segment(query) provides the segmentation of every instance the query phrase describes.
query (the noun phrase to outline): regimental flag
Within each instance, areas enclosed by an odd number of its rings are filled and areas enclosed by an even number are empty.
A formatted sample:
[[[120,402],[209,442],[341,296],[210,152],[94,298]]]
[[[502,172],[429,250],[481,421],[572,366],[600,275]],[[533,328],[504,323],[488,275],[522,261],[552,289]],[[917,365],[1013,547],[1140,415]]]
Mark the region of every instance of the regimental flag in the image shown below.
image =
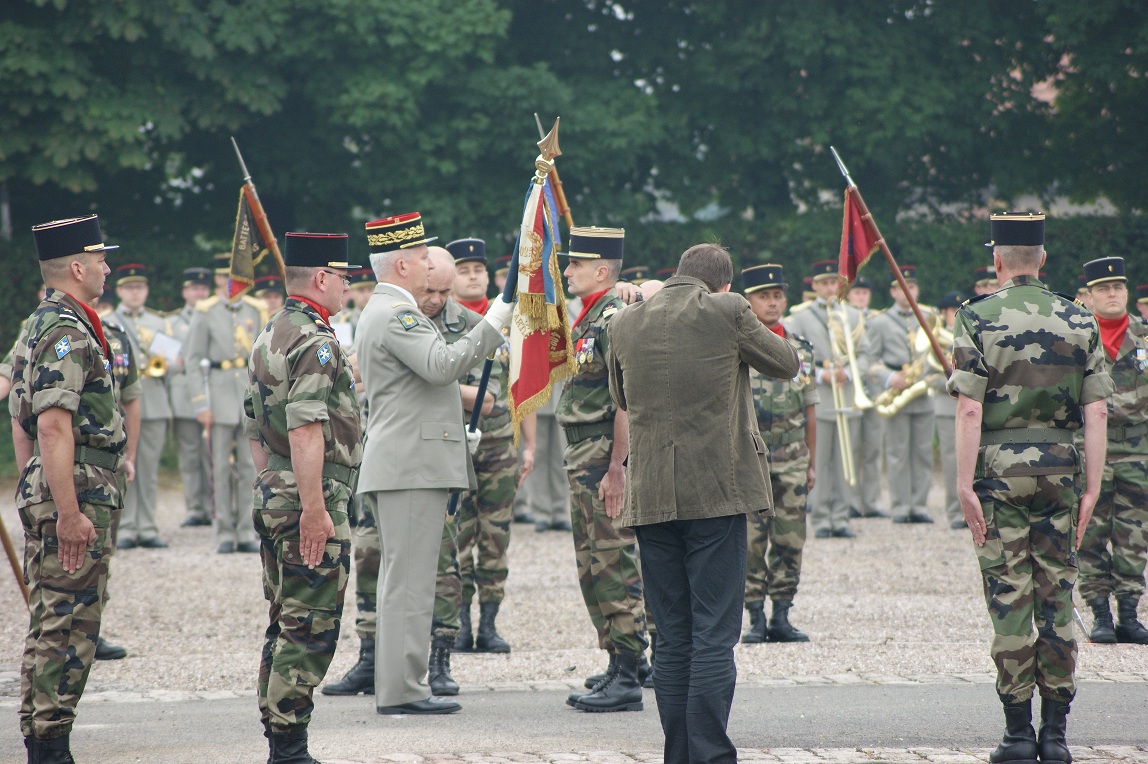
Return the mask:
[[[561,277],[557,257],[557,225],[543,185],[532,178],[525,203],[522,222],[511,270],[517,273],[516,302],[510,327],[510,356],[509,395],[516,445],[518,441],[521,420],[549,401],[554,383],[573,376],[576,371],[571,345],[569,319],[564,296],[558,287]]]
[[[840,278],[838,293],[839,299],[844,299],[857,277],[858,272],[878,247],[881,238],[875,229],[870,216],[861,212],[863,206],[854,195],[860,196],[856,186],[850,185],[845,189],[843,227],[839,256],[838,271]]]
[[[241,189],[231,256],[229,279],[229,298],[233,300],[246,293],[252,288],[255,280],[255,266],[263,259],[269,248],[262,236],[256,223],[256,213],[252,208],[246,184]]]

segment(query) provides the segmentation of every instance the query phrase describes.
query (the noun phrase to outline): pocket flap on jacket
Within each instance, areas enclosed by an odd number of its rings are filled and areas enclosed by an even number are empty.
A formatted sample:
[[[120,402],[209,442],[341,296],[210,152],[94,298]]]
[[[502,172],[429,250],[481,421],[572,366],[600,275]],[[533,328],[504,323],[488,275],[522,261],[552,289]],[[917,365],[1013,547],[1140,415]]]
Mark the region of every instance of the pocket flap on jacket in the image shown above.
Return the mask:
[[[458,422],[423,422],[421,425],[421,439],[428,440],[461,441],[464,437],[462,424]]]

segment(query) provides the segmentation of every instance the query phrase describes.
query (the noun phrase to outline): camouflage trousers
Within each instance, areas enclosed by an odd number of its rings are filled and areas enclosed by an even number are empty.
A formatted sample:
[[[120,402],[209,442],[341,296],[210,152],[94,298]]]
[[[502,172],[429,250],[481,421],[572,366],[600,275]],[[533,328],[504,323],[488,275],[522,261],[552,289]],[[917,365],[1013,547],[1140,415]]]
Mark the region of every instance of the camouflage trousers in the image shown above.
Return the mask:
[[[457,516],[457,546],[458,568],[462,583],[461,601],[465,607],[470,605],[476,592],[481,603],[502,603],[508,571],[508,550],[517,472],[517,452],[510,436],[482,444],[474,456],[474,465],[477,481],[477,491],[465,494],[461,499]]]
[[[357,610],[355,628],[360,639],[376,639],[377,586],[381,555],[380,540],[373,513],[366,511],[360,502],[356,516],[356,524],[352,533],[352,543],[355,567],[355,591]]]
[[[571,521],[576,562],[581,592],[598,637],[600,647],[610,652],[623,649],[641,653],[647,645],[645,612],[640,567],[633,530],[619,526],[618,520],[607,517],[603,503],[598,497],[598,488],[609,466],[608,459],[595,459],[568,469],[567,474],[571,490]]]
[[[19,717],[21,732],[25,737],[54,738],[70,732],[92,663],[99,634],[110,556],[113,546],[110,531],[111,519],[121,511],[105,506],[82,504],[80,510],[94,525],[97,536],[76,573],[67,573],[59,561],[56,533],[56,505],[46,501],[19,510],[25,536],[24,577],[30,588],[30,621],[22,660]]]
[[[457,545],[458,525],[458,512],[457,507],[454,515],[446,515],[440,545],[432,619],[432,637],[456,637],[460,628],[460,614],[462,605],[463,585],[459,567],[459,558]]]
[[[808,458],[801,460],[802,468],[770,473],[774,508],[774,517],[764,517],[756,512],[747,514],[749,540],[747,560],[745,604],[763,602],[767,599],[792,601],[795,597],[800,577],[802,554],[807,532],[806,507],[808,493],[807,480]]]
[[[986,542],[975,548],[982,576],[985,597],[994,632],[990,653],[997,669],[997,691],[1003,704],[1027,702],[1036,687],[1042,697],[1068,702],[1074,697],[1077,647],[1074,634],[1072,592],[1078,571],[1073,545],[1079,490],[1075,475],[1052,475],[979,479],[973,484],[981,502],[986,523]]]
[[[1080,564],[1079,591],[1085,601],[1108,596],[1140,598],[1145,589],[1145,570],[1148,563],[1148,464],[1142,461],[1125,461],[1105,464],[1099,499],[1079,550]]]
[[[259,534],[265,598],[269,601],[269,624],[265,634],[258,679],[258,702],[264,727],[278,732],[302,729],[309,723],[314,706],[313,691],[325,676],[336,649],[350,564],[350,532],[347,511],[350,490],[338,482],[324,480],[326,502],[334,527],[334,537],[328,540],[322,561],[312,570],[303,562],[299,539],[299,523],[302,511],[294,509],[255,509],[254,526]]]

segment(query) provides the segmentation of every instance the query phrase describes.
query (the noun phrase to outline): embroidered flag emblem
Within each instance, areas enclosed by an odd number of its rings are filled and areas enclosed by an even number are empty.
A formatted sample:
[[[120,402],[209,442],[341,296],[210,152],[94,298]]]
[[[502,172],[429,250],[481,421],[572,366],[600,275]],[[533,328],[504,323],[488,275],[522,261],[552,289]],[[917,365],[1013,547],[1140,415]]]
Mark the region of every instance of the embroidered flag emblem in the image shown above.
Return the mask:
[[[66,355],[71,352],[70,342],[66,336],[55,344],[54,349],[57,355],[58,359],[62,359]]]
[[[405,330],[409,330],[415,327],[418,323],[416,318],[412,312],[408,311],[398,315],[398,319]]]
[[[329,345],[326,343],[317,350],[317,356],[321,365],[325,365],[333,357]]]

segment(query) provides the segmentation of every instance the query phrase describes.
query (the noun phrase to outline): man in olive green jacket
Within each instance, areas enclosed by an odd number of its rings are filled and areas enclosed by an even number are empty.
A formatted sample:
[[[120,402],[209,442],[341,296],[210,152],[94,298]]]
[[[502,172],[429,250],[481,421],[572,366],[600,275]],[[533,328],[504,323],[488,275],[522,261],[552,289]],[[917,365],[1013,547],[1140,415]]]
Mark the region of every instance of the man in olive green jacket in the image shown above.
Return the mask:
[[[675,275],[651,300],[628,307],[613,318],[608,362],[611,394],[618,408],[628,412],[630,447],[622,525],[636,527],[648,605],[659,627],[658,670],[655,692],[665,738],[665,761],[736,761],[736,750],[725,732],[735,684],[733,649],[740,635],[747,543],[745,514],[773,510],[766,447],[759,432],[751,394],[748,366],[768,376],[791,379],[799,370],[799,357],[790,345],[759,322],[743,296],[728,293],[733,274],[731,258],[722,247],[704,243],[684,252]]]

